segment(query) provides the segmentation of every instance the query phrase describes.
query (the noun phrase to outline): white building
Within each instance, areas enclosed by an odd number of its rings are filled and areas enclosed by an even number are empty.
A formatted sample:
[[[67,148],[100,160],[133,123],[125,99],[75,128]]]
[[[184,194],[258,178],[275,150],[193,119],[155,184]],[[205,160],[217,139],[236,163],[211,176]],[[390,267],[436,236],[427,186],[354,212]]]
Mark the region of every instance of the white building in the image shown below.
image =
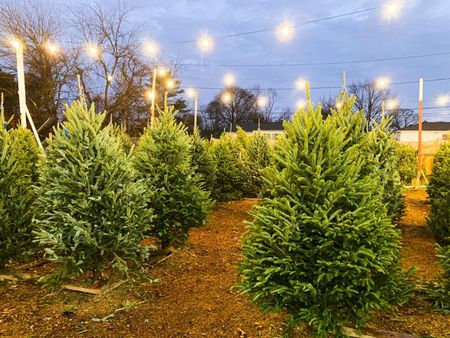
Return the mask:
[[[450,133],[450,122],[423,122],[422,127],[422,142],[427,143],[440,143],[443,141],[447,141]],[[401,143],[406,143],[413,144],[418,142],[418,125],[416,124],[400,129],[397,133],[397,140]]]

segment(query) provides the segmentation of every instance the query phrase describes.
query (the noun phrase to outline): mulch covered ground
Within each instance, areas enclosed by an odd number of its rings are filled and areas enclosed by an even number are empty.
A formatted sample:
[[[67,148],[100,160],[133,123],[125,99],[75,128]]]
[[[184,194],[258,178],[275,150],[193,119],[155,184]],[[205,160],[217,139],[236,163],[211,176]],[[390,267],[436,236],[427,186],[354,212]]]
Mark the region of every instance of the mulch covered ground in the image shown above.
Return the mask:
[[[142,282],[126,283],[110,292],[94,296],[65,290],[51,293],[32,281],[0,284],[0,336],[69,337],[275,337],[282,335],[284,319],[283,315],[263,314],[244,296],[238,294],[233,288],[238,279],[236,274],[240,251],[240,240],[245,228],[242,221],[249,218],[247,212],[256,201],[248,199],[218,205],[211,215],[208,226],[192,230],[187,245],[174,251],[171,256],[147,271],[159,282]],[[427,209],[425,192],[407,192],[407,213],[402,222],[404,267],[417,266],[417,272],[415,277],[418,284],[424,284],[440,273],[434,254],[434,242],[425,225],[425,218]],[[450,316],[435,315],[426,302],[415,299],[388,316],[378,316],[368,325],[376,328],[405,332],[424,337],[450,337]],[[51,265],[45,265],[28,272],[38,274],[51,269]],[[297,336],[307,336],[299,332]]]

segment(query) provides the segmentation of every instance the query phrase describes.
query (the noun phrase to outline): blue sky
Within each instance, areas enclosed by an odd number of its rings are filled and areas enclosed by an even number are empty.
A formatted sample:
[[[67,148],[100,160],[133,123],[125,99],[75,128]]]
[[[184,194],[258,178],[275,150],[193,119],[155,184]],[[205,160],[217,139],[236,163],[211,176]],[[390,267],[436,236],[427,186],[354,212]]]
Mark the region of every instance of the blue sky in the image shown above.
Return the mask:
[[[195,40],[202,32],[215,36],[275,27],[282,20],[290,20],[297,23],[372,7],[382,7],[385,1],[350,1],[326,0],[310,1],[288,0],[158,0],[125,0],[126,5],[135,9],[130,20],[140,26],[143,35],[159,41],[164,57],[176,58],[185,63],[224,64],[299,63],[322,62],[380,58],[443,52],[450,52],[449,38],[450,30],[450,2],[446,0],[404,0],[401,16],[393,22],[382,21],[380,9],[356,15],[298,27],[294,39],[288,43],[279,43],[273,31],[238,37],[216,39],[214,51],[202,56],[195,43],[177,44],[173,42],[184,40]],[[342,71],[346,70],[348,82],[372,79],[386,74],[395,82],[450,77],[450,55],[425,58],[355,64],[290,67],[184,67],[181,76],[182,86],[205,87],[222,87],[222,76],[227,72],[234,72],[241,87],[293,87],[297,78],[308,78],[313,86],[339,86],[342,82]],[[417,107],[418,84],[405,84],[390,87],[405,107]],[[436,96],[450,92],[450,81],[425,82],[424,106],[434,106]],[[304,96],[301,92],[289,91],[279,91],[276,110],[286,107],[294,108],[295,102]],[[424,115],[427,120],[449,120],[448,116],[436,114],[446,109],[425,110]],[[200,104],[206,104],[217,91],[203,90],[200,94]],[[313,90],[313,99],[336,94],[337,90]],[[67,2],[63,0],[45,0],[55,6],[66,6]],[[72,6],[90,1],[74,1]],[[106,6],[117,2],[104,0]]]

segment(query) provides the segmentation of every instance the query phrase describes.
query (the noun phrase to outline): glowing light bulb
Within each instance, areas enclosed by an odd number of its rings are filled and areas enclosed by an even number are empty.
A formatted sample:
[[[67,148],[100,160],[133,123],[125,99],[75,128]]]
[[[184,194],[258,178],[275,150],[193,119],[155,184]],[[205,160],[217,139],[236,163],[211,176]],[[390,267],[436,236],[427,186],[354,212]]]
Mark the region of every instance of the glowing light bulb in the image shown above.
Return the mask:
[[[186,91],[187,96],[192,97],[190,98],[196,97],[194,96],[198,93],[197,92],[194,88],[187,88]]]
[[[165,86],[167,89],[171,89],[175,88],[176,84],[176,82],[172,79],[168,79],[166,82]]]
[[[306,89],[307,80],[303,79],[299,79],[295,82],[295,86],[297,90],[302,91]]]
[[[145,92],[145,96],[147,100],[152,101],[154,100],[155,95],[152,90],[149,90]]]
[[[226,87],[231,87],[235,85],[236,79],[235,75],[234,75],[231,73],[226,73],[223,78],[223,82]]]
[[[96,45],[90,44],[86,47],[86,51],[89,56],[94,58],[98,58],[100,55],[100,48]]]
[[[200,37],[197,41],[198,48],[203,52],[211,52],[214,46],[214,41],[212,37],[208,35],[204,34],[200,36]]]
[[[159,67],[158,68],[158,75],[161,77],[163,77],[167,75],[168,71],[165,67],[161,66]]]
[[[107,76],[107,81],[110,82],[114,79],[114,76],[110,74]]]
[[[303,99],[301,99],[297,101],[296,106],[297,109],[305,109],[306,107],[306,101]]]
[[[342,108],[343,104],[343,103],[339,101],[338,100],[335,104],[336,109],[338,109]]]
[[[388,99],[387,101],[386,99],[385,105],[388,111],[389,110],[393,110],[397,109],[399,105],[399,101],[396,99]]]
[[[51,42],[47,42],[45,45],[45,48],[47,52],[51,55],[55,55],[59,52],[59,48],[56,44]]]
[[[390,81],[389,77],[385,76],[381,77],[379,77],[379,78],[375,80],[375,87],[379,89],[387,89],[389,87]]]
[[[436,102],[437,105],[442,107],[443,106],[447,106],[450,102],[450,95],[446,94],[447,95],[441,95],[437,97]]]
[[[294,25],[292,22],[288,21],[282,21],[276,28],[276,35],[278,40],[282,42],[288,42],[292,40],[294,36],[295,28],[294,30]]]
[[[382,10],[382,16],[384,20],[389,21],[390,21],[399,17],[400,16],[401,8],[402,7],[399,1],[397,0],[393,0],[384,4]]]
[[[228,104],[232,102],[232,94],[228,92],[226,92],[222,94],[221,99],[223,103]]]
[[[259,108],[264,108],[268,105],[269,101],[268,97],[264,96],[258,96],[256,102],[256,103]]]
[[[11,39],[10,41],[10,45],[16,49],[17,49],[22,46],[22,42],[20,40],[16,39]]]
[[[145,42],[144,43],[144,53],[145,55],[150,57],[154,57],[158,56],[160,52],[160,48],[158,43],[155,41],[147,41]]]

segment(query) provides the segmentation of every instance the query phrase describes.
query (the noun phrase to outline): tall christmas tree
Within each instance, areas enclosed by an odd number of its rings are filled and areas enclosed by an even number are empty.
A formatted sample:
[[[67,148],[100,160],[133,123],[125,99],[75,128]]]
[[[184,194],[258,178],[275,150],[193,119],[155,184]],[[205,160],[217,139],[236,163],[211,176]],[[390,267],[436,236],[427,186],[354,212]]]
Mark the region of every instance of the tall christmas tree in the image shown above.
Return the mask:
[[[153,127],[147,128],[140,141],[135,153],[135,166],[143,179],[147,189],[153,196],[147,200],[148,207],[154,209],[155,217],[154,226],[151,230],[150,234],[155,236],[161,240],[162,249],[166,249],[171,243],[186,240],[189,228],[204,225],[212,205],[208,193],[203,189],[202,176],[196,173],[192,164],[191,141],[183,124],[176,122],[174,113],[172,108],[161,112]]]
[[[326,337],[330,335],[345,336],[342,325],[350,323],[362,325],[371,310],[387,308],[404,289],[399,264],[399,234],[387,216],[380,182],[374,176],[362,174],[366,157],[358,144],[349,145],[348,133],[337,126],[334,119],[323,120],[320,106],[315,109],[309,101],[307,110],[298,112],[290,123],[285,124],[286,133],[275,146],[274,164],[265,171],[265,178],[269,185],[264,198],[252,213],[254,220],[248,224],[248,231],[243,244],[243,259],[240,269],[242,291],[249,294],[264,310],[283,311],[288,312],[290,326],[303,321],[310,324],[315,336]],[[352,114],[351,105],[347,114]]]
[[[263,187],[263,175],[262,177],[263,170],[269,166],[271,161],[270,154],[271,151],[266,137],[260,133],[256,133],[250,136],[245,149],[246,155],[245,166],[247,175],[246,192],[252,195],[259,195]]]
[[[435,157],[433,167],[433,171],[428,188],[428,193],[431,206],[428,221],[430,227],[435,239],[440,245],[445,246],[450,245],[450,179],[450,144],[444,143],[439,149]]]
[[[101,128],[106,114],[96,114],[93,105],[89,109],[84,102],[75,102],[64,111],[67,121],[55,130],[55,136],[46,150],[47,159],[41,163],[39,170],[40,175],[36,201],[37,213],[35,220],[37,242],[43,246],[50,260],[61,265],[60,274],[71,273],[79,274],[91,270],[95,279],[100,275],[103,267],[112,266],[123,272],[127,271],[130,262],[138,267],[147,254],[147,248],[140,244],[145,232],[152,226],[152,210],[147,208],[145,187],[137,178],[137,174],[126,154],[120,141],[112,136],[113,132],[108,128]]]
[[[0,115],[0,268],[4,266],[9,259],[20,253],[27,248],[31,241],[32,235],[31,231],[32,205],[36,196],[33,186],[37,180],[37,175],[36,168],[40,151],[31,132],[22,128],[6,130],[7,124]]]

